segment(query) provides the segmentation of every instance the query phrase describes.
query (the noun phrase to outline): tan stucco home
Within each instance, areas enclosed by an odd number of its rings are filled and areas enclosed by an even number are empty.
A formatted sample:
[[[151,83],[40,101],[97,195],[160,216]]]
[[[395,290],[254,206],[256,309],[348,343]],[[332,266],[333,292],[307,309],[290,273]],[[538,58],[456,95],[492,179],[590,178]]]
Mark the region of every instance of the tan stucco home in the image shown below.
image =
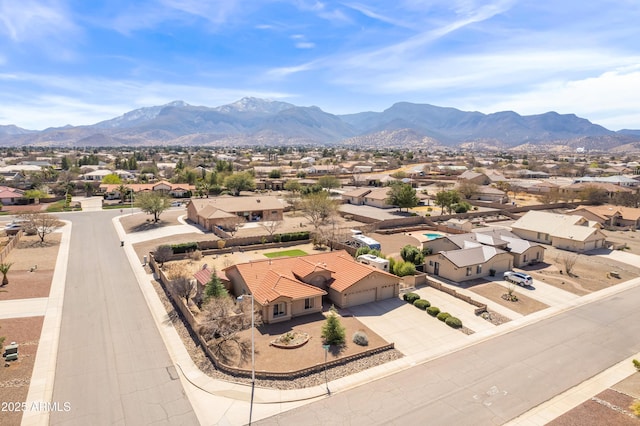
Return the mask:
[[[356,261],[344,250],[296,257],[259,260],[231,266],[222,271],[230,282],[235,295],[252,294],[262,314],[263,322],[270,323],[283,321],[302,315],[321,312],[323,296],[327,296],[330,303],[343,308],[399,296],[399,281],[398,277],[375,268]]]
[[[508,252],[497,248],[476,243],[467,243],[464,248],[447,251],[445,251],[425,257],[425,271],[433,275],[442,277],[455,282],[460,282],[500,273],[512,269],[513,263],[513,258]]]
[[[598,222],[590,221],[582,216],[576,215],[568,215],[537,211],[529,211],[519,219],[511,225],[512,232],[519,237],[527,240],[551,245],[561,249],[578,252],[582,252],[605,247],[606,236],[601,230],[601,226]]]
[[[215,227],[227,228],[236,223],[239,217],[247,221],[283,221],[284,204],[275,197],[271,196],[241,196],[237,197],[229,196],[220,196],[222,197],[202,198],[191,198],[187,206],[187,213],[188,219],[208,230],[212,230]]]
[[[596,221],[607,226],[630,227],[636,229],[640,229],[640,208],[636,208],[610,205],[590,206],[582,206],[582,205],[566,213],[573,215],[581,215],[589,220]]]

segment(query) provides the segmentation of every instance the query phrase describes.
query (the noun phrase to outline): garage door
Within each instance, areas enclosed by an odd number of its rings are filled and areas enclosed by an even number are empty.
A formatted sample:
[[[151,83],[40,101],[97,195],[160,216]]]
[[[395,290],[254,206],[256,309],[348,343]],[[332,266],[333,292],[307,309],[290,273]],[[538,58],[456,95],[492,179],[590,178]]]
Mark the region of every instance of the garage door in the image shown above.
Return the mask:
[[[394,294],[395,285],[388,285],[390,286],[385,286],[381,287],[380,292],[379,300],[383,300],[386,299],[391,298],[395,295]]]
[[[376,289],[367,290],[355,293],[347,294],[347,306],[354,306],[372,302],[376,301]]]

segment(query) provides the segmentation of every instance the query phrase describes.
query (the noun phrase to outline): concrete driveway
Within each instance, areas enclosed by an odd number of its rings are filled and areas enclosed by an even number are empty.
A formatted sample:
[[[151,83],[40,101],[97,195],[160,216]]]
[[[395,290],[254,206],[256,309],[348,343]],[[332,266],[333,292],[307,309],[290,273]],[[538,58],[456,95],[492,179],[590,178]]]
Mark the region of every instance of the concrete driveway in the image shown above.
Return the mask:
[[[432,356],[441,353],[444,345],[458,346],[470,337],[460,331],[452,328],[421,310],[399,298],[393,298],[377,302],[356,306],[348,309],[357,319],[386,340],[395,344],[395,348],[408,357],[412,358],[417,362],[427,359]],[[456,302],[466,305],[466,303],[453,298],[451,301],[444,302],[445,294],[441,299],[435,296],[436,289],[424,288],[416,291],[423,298],[441,304],[441,309],[448,311],[462,320],[464,325],[466,320],[471,326],[470,316],[474,316],[472,306],[468,304],[466,310],[459,307]],[[482,319],[477,320],[487,323],[486,327],[495,327]]]

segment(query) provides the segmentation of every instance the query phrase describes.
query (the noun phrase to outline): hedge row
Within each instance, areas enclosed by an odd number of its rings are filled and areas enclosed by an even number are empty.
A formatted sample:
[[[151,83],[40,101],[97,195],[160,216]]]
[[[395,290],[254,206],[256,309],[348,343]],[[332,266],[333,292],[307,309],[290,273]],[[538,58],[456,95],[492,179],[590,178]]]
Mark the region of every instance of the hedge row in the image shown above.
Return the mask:
[[[462,328],[462,321],[456,317],[451,316],[448,312],[441,312],[439,308],[431,305],[429,301],[425,299],[421,299],[419,295],[415,293],[409,293],[403,294],[403,299],[409,303],[422,310],[426,310],[427,313],[432,316],[443,322],[453,328]],[[638,366],[640,366],[640,362],[638,362]]]
[[[297,232],[278,234],[273,235],[273,242],[284,242],[293,241],[306,240],[310,238],[310,231],[302,231],[301,232]]]
[[[188,243],[183,243],[170,245],[171,248],[174,254],[181,254],[197,250],[198,246],[196,242],[190,242]]]

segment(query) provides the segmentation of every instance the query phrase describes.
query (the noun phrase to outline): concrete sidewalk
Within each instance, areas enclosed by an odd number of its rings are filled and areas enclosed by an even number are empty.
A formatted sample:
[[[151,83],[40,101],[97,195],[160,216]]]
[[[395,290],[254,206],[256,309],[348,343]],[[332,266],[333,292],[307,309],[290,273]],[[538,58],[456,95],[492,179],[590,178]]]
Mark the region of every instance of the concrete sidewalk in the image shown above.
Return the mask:
[[[0,301],[0,319],[40,316],[45,315],[49,299],[45,297],[40,298],[36,298]]]

